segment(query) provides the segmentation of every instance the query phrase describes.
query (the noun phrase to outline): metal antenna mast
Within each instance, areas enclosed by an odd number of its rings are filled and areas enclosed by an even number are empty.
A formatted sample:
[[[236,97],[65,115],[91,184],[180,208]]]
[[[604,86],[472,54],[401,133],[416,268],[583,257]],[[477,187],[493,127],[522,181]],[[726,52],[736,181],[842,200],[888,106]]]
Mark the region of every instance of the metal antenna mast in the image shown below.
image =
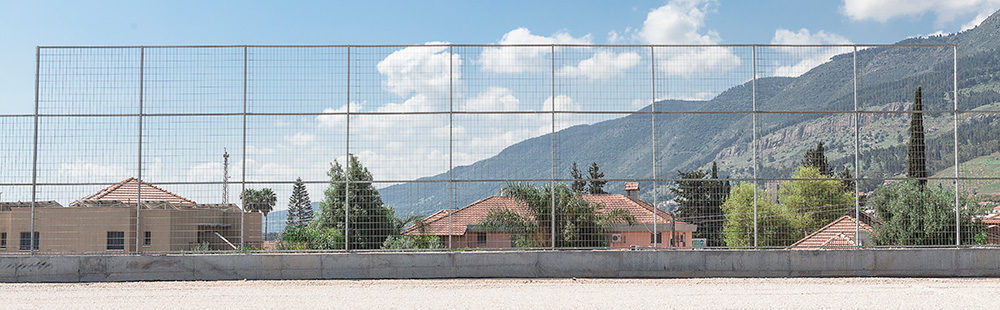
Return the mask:
[[[229,157],[228,150],[224,148],[224,152],[223,156],[224,160],[224,171],[222,189],[222,204],[228,204],[228,197],[229,167],[229,163],[228,161]]]

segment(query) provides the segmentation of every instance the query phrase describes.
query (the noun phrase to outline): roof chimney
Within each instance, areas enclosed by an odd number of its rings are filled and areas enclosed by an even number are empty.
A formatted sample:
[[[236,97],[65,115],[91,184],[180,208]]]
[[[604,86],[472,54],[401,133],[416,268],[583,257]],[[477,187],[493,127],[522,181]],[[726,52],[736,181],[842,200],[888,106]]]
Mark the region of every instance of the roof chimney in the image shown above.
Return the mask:
[[[638,200],[639,184],[638,182],[626,182],[625,185],[624,189],[627,197],[633,200]]]

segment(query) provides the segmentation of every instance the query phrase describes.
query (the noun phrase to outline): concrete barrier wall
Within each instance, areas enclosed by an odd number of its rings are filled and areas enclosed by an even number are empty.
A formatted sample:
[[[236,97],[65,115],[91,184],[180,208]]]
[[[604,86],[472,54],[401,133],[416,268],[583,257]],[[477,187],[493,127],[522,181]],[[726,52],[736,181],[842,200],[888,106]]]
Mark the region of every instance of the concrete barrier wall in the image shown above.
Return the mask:
[[[0,257],[0,282],[67,282],[268,279],[380,279],[413,278],[557,278],[579,277],[612,278],[731,277],[861,277],[878,276],[901,277],[1000,277],[1000,249],[903,249],[889,250],[792,251],[786,250],[760,251],[582,251],[397,253],[270,254],[129,256],[68,256]]]

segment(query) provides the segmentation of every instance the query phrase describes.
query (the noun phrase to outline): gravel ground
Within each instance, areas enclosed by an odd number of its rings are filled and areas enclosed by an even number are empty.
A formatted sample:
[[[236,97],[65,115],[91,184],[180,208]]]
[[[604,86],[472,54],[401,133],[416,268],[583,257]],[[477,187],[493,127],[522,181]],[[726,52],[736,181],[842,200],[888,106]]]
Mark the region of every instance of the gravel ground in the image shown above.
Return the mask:
[[[666,308],[886,308],[999,309],[1000,279],[947,279],[842,278],[746,279],[714,278],[710,279],[541,279],[370,280],[272,281],[169,282],[96,283],[78,284],[0,284],[0,308],[28,309],[71,308],[164,308],[177,309],[311,308],[389,309],[398,308],[420,309],[433,308],[477,309],[512,308],[572,308],[576,309],[637,308],[657,309]]]

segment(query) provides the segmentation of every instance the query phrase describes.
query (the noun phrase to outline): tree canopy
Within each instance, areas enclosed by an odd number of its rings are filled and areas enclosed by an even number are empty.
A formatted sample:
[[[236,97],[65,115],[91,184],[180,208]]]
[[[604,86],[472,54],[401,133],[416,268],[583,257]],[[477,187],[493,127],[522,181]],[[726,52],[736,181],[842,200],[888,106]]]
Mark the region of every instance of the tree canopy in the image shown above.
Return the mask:
[[[781,182],[777,195],[777,202],[772,201],[764,190],[757,188],[757,218],[758,246],[771,247],[788,246],[822,227],[848,211],[854,209],[854,197],[851,191],[846,191],[840,181],[821,174],[815,166],[800,166],[791,177],[794,180]],[[752,183],[743,182],[734,187],[722,207],[726,220],[723,229],[724,239],[727,246],[736,247],[753,246],[754,187]]]
[[[871,238],[876,245],[955,245],[956,220],[955,197],[953,192],[938,186],[925,186],[917,180],[908,180],[879,187],[867,200],[866,207],[873,211],[876,221],[872,224],[873,230]],[[961,244],[973,244],[975,235],[983,229],[977,215],[982,214],[987,211],[965,195],[960,195],[959,215],[961,222]]]
[[[520,247],[537,247],[549,245],[553,221],[555,224],[555,246],[560,247],[607,247],[610,243],[609,231],[617,224],[631,224],[635,218],[626,211],[620,209],[597,212],[603,205],[586,202],[582,195],[564,184],[557,184],[553,186],[536,186],[529,183],[511,183],[501,189],[501,195],[511,197],[525,205],[528,214],[522,214],[510,209],[502,209],[492,210],[480,224],[490,232],[506,232],[511,233],[516,245]],[[552,203],[553,193],[555,198],[554,207]],[[554,221],[552,217],[553,207],[555,216]]]
[[[320,202],[320,214],[314,225],[323,228],[334,228],[345,233],[350,249],[375,249],[380,248],[387,237],[391,235],[398,235],[402,224],[391,207],[384,205],[379,193],[372,184],[373,178],[369,170],[363,166],[355,155],[350,154],[346,171],[335,159],[327,173],[331,180],[329,186],[324,192],[324,200]],[[350,208],[348,214],[349,223],[345,225],[345,210],[349,201]]]

